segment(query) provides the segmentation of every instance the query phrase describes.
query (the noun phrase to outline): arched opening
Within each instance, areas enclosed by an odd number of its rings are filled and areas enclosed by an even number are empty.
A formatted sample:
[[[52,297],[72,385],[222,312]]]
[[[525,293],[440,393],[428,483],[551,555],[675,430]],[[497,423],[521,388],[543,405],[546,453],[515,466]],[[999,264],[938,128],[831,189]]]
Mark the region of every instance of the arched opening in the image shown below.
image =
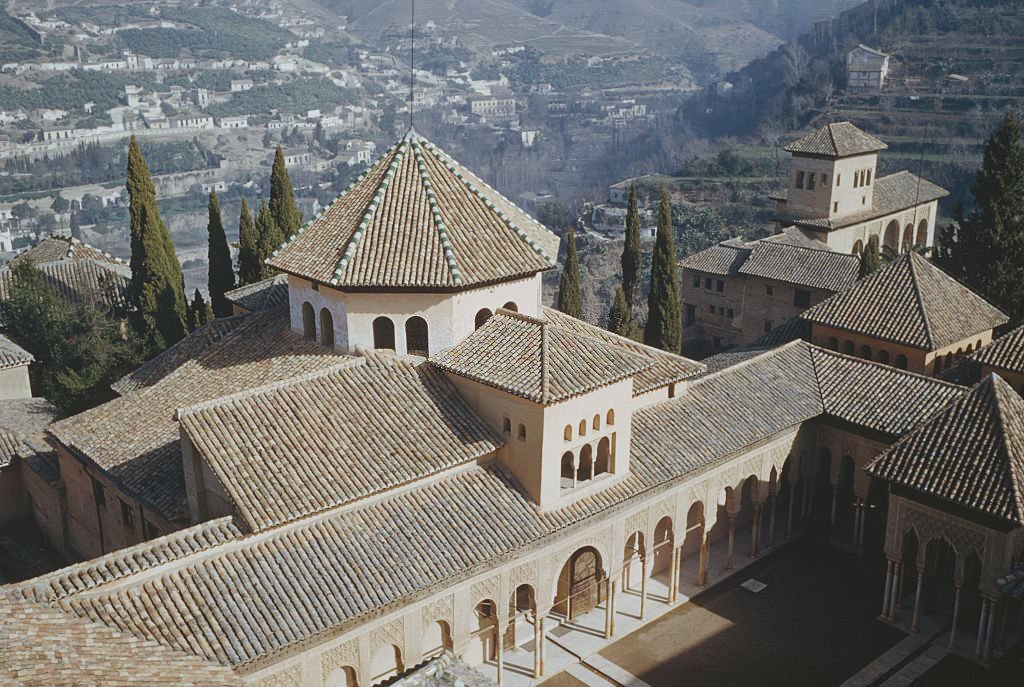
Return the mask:
[[[492,311],[486,308],[483,308],[476,313],[475,320],[475,329],[478,329],[484,325],[491,317],[493,315]]]
[[[756,476],[752,475],[745,479],[741,487],[740,496],[740,510],[736,517],[736,521],[735,526],[737,530],[748,525],[753,525],[755,504],[758,499],[758,491],[760,484],[759,480]],[[753,531],[749,534],[753,537]]]
[[[866,345],[862,345],[860,349],[860,357],[868,360],[872,360],[872,351],[870,347]]]
[[[504,645],[505,649],[511,649],[517,646],[520,637],[532,637],[532,633],[527,630],[531,627],[536,615],[536,601],[534,588],[529,584],[522,584],[517,587],[510,596],[508,614],[509,624],[505,632]]]
[[[809,496],[808,507],[811,511],[809,525],[824,533],[828,530],[830,523],[833,492],[831,480],[831,470],[832,456],[830,451],[823,446],[819,451],[810,485],[813,491]]]
[[[510,301],[504,304],[503,309],[514,312],[518,312],[518,308],[516,302]]]
[[[525,441],[527,436],[527,432],[525,424],[520,423],[517,428],[517,439],[521,441]]]
[[[839,347],[838,339],[833,336],[827,339],[826,346],[829,350],[838,351]]]
[[[905,354],[897,354],[894,363],[897,368],[902,370],[906,370],[908,365],[908,360]]]
[[[594,476],[610,472],[613,470],[610,447],[610,438],[604,437],[598,442],[597,452],[597,456],[594,467]]]
[[[944,369],[948,369],[952,366],[954,357],[952,353],[947,353],[944,358],[944,366],[943,364]]]
[[[923,247],[927,246],[928,223],[928,219],[922,219],[918,224],[915,241],[915,245],[919,247]]]
[[[334,333],[333,318],[331,312],[326,308],[322,308],[320,312],[320,343],[326,347],[330,347],[334,345]]]
[[[855,512],[854,505],[854,477],[855,465],[851,456],[845,454],[841,459],[835,494],[835,526],[833,532],[833,538],[850,544],[854,544],[854,516]]]
[[[580,617],[595,608],[604,598],[603,589],[605,577],[600,553],[592,547],[586,547],[576,551],[563,566],[559,574],[552,611],[565,616],[570,620]]]
[[[890,355],[888,351],[883,349],[880,349],[877,354],[877,359],[879,363],[889,364],[890,360]]]
[[[413,355],[425,357],[429,357],[429,348],[428,325],[422,317],[414,316],[408,319],[405,324],[406,342],[406,350],[409,355]]]
[[[585,420],[580,420],[578,428],[578,435],[582,437],[587,434],[587,424]]]
[[[655,528],[653,540],[653,550],[654,558],[652,564],[652,576],[670,568],[674,545],[674,536],[672,522],[670,516],[664,516],[657,524]]]
[[[578,483],[590,480],[593,476],[593,458],[591,445],[587,444],[582,447],[580,453],[579,464],[576,473],[576,480]]]
[[[912,249],[914,242],[914,225],[912,224],[907,224],[904,230],[902,244],[902,248],[901,252],[908,252]]]
[[[381,316],[374,319],[372,324],[374,344],[374,349],[385,350],[395,350],[395,333],[394,324],[391,319],[385,316]]]
[[[606,414],[606,424],[610,426],[615,424],[615,414],[613,409],[609,409]]]
[[[623,553],[623,567],[622,590],[627,591],[640,584],[643,573],[643,566],[642,561],[645,554],[643,533],[638,530],[629,535],[625,543]]]
[[[424,660],[430,659],[440,655],[446,650],[452,649],[451,631],[448,623],[442,619],[428,624],[422,640],[423,652]]]
[[[371,684],[377,684],[386,680],[404,671],[400,648],[394,645],[386,644],[377,649],[372,658],[370,666]]]
[[[325,687],[358,687],[358,683],[357,674],[355,668],[351,666],[342,666],[335,669],[329,673],[325,681]]]
[[[889,249],[894,253],[899,251],[900,230],[898,221],[894,220],[887,225],[884,235],[884,247]]]
[[[937,538],[928,542],[925,553],[926,557],[922,593],[922,609],[927,613],[940,615],[944,617],[951,617],[955,590],[954,583],[954,570],[956,562],[956,554],[952,547],[945,539]]]
[[[571,451],[566,451],[561,458],[561,467],[560,471],[561,481],[561,487],[564,489],[572,488],[575,483],[574,479],[575,475],[574,456]]]
[[[705,527],[704,508],[703,502],[697,500],[690,507],[687,513],[682,553],[683,560],[693,559],[694,563],[690,566],[694,582],[699,580],[699,555]]]
[[[568,424],[563,428],[563,437],[565,441],[570,441],[572,438],[572,426]]]
[[[316,331],[315,314],[313,306],[308,302],[304,302],[302,305],[303,331],[303,336],[305,340],[316,341]]]
[[[906,606],[906,598],[914,593],[917,575],[917,564],[918,538],[915,530],[911,529],[904,533],[901,550],[902,572],[902,586],[899,590],[899,595],[902,605]]]
[[[845,340],[843,346],[843,354],[853,355],[855,351],[855,346],[853,342],[849,340]]]
[[[475,625],[470,632],[471,638],[470,646],[466,656],[468,664],[475,665],[494,660],[496,656],[498,627],[497,606],[493,600],[486,599],[479,602],[474,609]]]
[[[973,634],[976,634],[981,607],[981,598],[979,588],[982,570],[982,565],[978,554],[973,552],[965,559],[961,603],[961,608],[957,625],[959,630]]]
[[[601,426],[601,419],[599,414],[594,414],[592,421],[592,429],[595,431],[600,430]]]
[[[861,240],[857,240],[854,244],[852,250],[852,254],[857,255],[861,255],[864,249],[864,245]]]

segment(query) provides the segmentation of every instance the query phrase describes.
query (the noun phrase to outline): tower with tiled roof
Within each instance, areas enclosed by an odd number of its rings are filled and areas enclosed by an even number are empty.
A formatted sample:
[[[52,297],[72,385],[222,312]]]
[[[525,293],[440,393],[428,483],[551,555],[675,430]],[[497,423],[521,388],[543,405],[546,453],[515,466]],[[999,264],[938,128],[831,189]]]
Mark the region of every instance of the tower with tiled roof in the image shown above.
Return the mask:
[[[421,135],[412,130],[383,154],[365,173],[271,257],[268,264],[288,275],[292,326],[295,331],[346,351],[362,347],[428,356],[456,345],[501,306],[538,316],[541,305],[541,273],[554,267],[560,239]]]

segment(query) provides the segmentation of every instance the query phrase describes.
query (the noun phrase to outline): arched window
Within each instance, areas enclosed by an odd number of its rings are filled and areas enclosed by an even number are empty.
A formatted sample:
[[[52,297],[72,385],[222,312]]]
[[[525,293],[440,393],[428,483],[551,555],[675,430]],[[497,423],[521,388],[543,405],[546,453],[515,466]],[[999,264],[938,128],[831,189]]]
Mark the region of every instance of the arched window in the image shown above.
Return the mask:
[[[517,436],[520,441],[526,441],[526,428],[525,424],[521,423],[518,425]]]
[[[510,311],[514,312],[518,312],[518,308],[516,302],[510,301],[504,304],[503,308]]]
[[[843,347],[843,353],[850,355],[853,355],[855,351],[855,347],[853,342],[849,340],[845,340]]]
[[[503,421],[503,432],[506,434],[511,434],[512,424],[510,418],[504,416]]]
[[[383,316],[375,318],[372,324],[374,344],[374,349],[380,349],[395,350],[395,335],[394,324],[390,318]]]
[[[316,334],[315,313],[312,305],[308,302],[304,302],[302,305],[303,331],[304,340],[316,340]]]
[[[406,349],[408,354],[425,357],[429,357],[428,325],[422,317],[415,316],[408,319],[405,324],[406,340]]]
[[[889,364],[890,360],[890,355],[888,351],[884,350],[878,350],[878,362],[886,364]]]
[[[614,469],[612,467],[610,451],[610,441],[608,437],[604,437],[599,442],[597,450],[597,458],[594,467],[594,476],[610,472]]]
[[[334,345],[334,335],[333,318],[331,312],[326,308],[322,308],[320,312],[320,333],[321,345],[330,347]]]
[[[918,225],[915,242],[915,246],[924,247],[927,245],[928,224],[928,219],[922,219]]]
[[[578,436],[585,436],[587,432],[587,424],[585,420],[581,420],[579,424],[578,431]]]
[[[561,470],[560,474],[563,479],[569,480],[573,480],[575,471],[573,457],[573,453],[570,451],[566,451],[561,458]],[[571,486],[571,481],[569,485],[562,484],[564,486]]]
[[[867,360],[872,360],[872,352],[870,347],[864,344],[860,349],[860,357],[861,357]]]
[[[862,255],[864,247],[862,240],[857,240],[853,246],[852,253],[855,255]]]
[[[907,224],[904,230],[901,252],[908,252],[912,249],[914,241],[914,224]]]
[[[492,311],[486,308],[483,308],[476,313],[475,320],[475,329],[478,329],[484,325],[490,318],[493,314]]]
[[[580,453],[579,464],[576,473],[576,481],[581,482],[590,480],[593,476],[593,464],[592,447],[588,444],[584,445]]]
[[[889,249],[894,253],[899,252],[899,245],[900,231],[898,221],[894,220],[887,225],[884,236],[884,247]]]
[[[600,429],[601,425],[601,419],[599,414],[594,414],[592,422],[592,429],[596,431]]]
[[[606,424],[610,426],[615,424],[615,414],[613,409],[608,409],[606,416]]]
[[[900,369],[905,370],[907,369],[908,361],[907,357],[903,354],[898,354],[895,358],[895,366]]]
[[[569,441],[572,439],[572,426],[568,423],[564,428],[563,432],[563,436],[564,440]]]
[[[834,351],[838,351],[839,346],[837,337],[829,337],[826,344],[827,348]]]
[[[948,369],[952,366],[953,360],[953,353],[947,353],[944,358],[944,363],[943,368]]]

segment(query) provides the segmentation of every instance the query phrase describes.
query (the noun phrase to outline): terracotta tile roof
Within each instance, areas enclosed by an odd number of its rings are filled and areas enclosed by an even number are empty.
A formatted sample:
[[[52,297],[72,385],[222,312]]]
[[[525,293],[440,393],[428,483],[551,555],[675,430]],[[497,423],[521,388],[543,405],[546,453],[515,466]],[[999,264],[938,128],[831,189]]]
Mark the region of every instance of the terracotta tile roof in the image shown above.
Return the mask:
[[[183,410],[179,413],[181,425],[227,493],[251,531],[263,530],[435,474],[494,453],[503,443],[459,395],[443,374],[429,365],[414,366],[409,362],[381,357],[354,359],[333,368]]]
[[[122,264],[84,258],[75,258],[43,263],[33,263],[44,274],[46,281],[54,286],[62,297],[74,303],[89,302],[104,310],[122,312],[128,308],[127,291],[131,276],[129,268]],[[0,302],[8,299],[14,287],[15,276],[11,267],[5,266],[0,269]]]
[[[233,304],[249,312],[260,312],[287,305],[289,301],[288,278],[286,274],[281,274],[253,284],[239,287],[225,294],[226,298]]]
[[[195,358],[219,342],[237,328],[247,322],[245,315],[218,318],[200,328],[169,348],[160,353],[136,369],[110,385],[113,390],[122,396],[153,385],[184,364]]]
[[[542,311],[545,318],[556,326],[626,350],[630,353],[649,359],[652,363],[649,367],[640,371],[634,376],[633,393],[637,395],[674,383],[697,377],[704,369],[704,365],[700,362],[640,343],[632,339],[618,335],[579,319],[571,317],[553,308],[544,307]]]
[[[868,466],[868,472],[873,476],[1018,525],[1024,525],[1024,401],[1005,381],[991,373],[965,395],[932,419],[901,439]]]
[[[65,260],[87,259],[119,266],[128,266],[124,261],[72,237],[50,236],[42,239],[35,245],[21,251],[10,260],[9,264],[14,265],[23,261],[29,261],[35,263],[46,263]]]
[[[538,403],[551,404],[620,381],[652,366],[653,361],[622,348],[559,326],[546,319],[539,319],[499,309],[486,323],[458,345],[432,358],[431,363],[442,369]]]
[[[176,409],[335,365],[342,357],[291,332],[287,313],[283,308],[265,313],[240,316],[244,320],[219,340],[205,347],[150,386],[54,424],[49,433],[73,452],[94,462],[106,471],[110,477],[155,510],[171,520],[180,520],[185,514],[184,478],[181,465],[179,431],[174,415]]]
[[[44,429],[60,417],[60,413],[50,402],[43,398],[30,398],[26,399],[5,399],[0,402],[0,468],[10,465],[15,457],[29,458],[38,453],[45,453],[50,450],[44,439]]]
[[[1024,324],[1000,337],[971,356],[974,361],[981,364],[1014,372],[1024,373]]]
[[[826,125],[784,147],[786,151],[793,153],[815,155],[838,158],[875,152],[889,148],[887,144],[861,130],[849,122],[838,122]]]
[[[849,289],[835,295],[804,312],[802,316],[813,324],[824,325],[926,350],[935,350],[969,338],[1005,323],[1009,318],[914,251],[901,256]]]
[[[827,217],[808,217],[782,212],[774,219],[819,231],[834,230],[867,222],[933,201],[949,195],[948,191],[929,181],[905,170],[875,179],[872,208],[831,219]],[[785,191],[771,197],[784,202],[788,199]]]
[[[771,236],[760,239],[761,242],[768,243],[777,243],[799,247],[818,250],[829,250],[828,244],[817,238],[808,235],[795,226],[784,227],[777,233]]]
[[[857,281],[860,261],[857,256],[827,250],[811,249],[777,242],[759,241],[752,244],[752,251],[739,269],[739,273],[814,288],[836,291],[843,290]]]
[[[421,136],[412,131],[392,147],[360,178],[268,260],[274,268],[317,282],[352,288],[416,289],[459,289],[525,276],[554,267],[560,239]]]
[[[3,648],[0,663],[0,683],[7,685],[25,685],[55,687],[79,687],[85,685],[102,685],[106,687],[164,687],[170,684],[186,687],[241,687],[242,681],[229,668],[209,663],[181,651],[171,650],[155,642],[142,639],[101,624],[73,617],[59,610],[20,599],[0,597],[0,644]]]
[[[719,275],[733,275],[738,273],[740,268],[749,255],[751,249],[744,243],[733,240],[728,242],[722,242],[706,249],[690,255],[680,260],[679,266],[684,269]]]
[[[34,357],[27,351],[5,336],[0,333],[0,370],[12,367],[17,367],[27,365],[34,362]]]

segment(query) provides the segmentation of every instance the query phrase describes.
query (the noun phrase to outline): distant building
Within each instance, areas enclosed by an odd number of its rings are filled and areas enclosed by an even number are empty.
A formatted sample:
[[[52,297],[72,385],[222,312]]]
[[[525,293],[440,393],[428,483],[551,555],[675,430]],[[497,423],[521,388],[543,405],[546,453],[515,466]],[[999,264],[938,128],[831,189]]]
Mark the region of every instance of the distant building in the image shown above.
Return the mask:
[[[219,127],[225,129],[235,129],[248,127],[248,115],[240,115],[238,116],[233,116],[223,117],[219,119]]]
[[[877,92],[883,89],[889,66],[889,55],[861,44],[848,53],[847,60],[847,89],[851,91],[864,91]]]
[[[230,85],[230,92],[235,93],[247,91],[252,89],[255,83],[250,79],[240,79],[238,80],[231,80]]]
[[[475,97],[470,99],[470,105],[472,114],[479,117],[484,123],[499,124],[507,124],[516,120],[516,100],[511,92],[496,89],[492,95]]]
[[[194,128],[203,129],[214,128],[214,117],[207,115],[203,115],[193,116],[185,116],[175,117],[171,119],[171,128]]]

